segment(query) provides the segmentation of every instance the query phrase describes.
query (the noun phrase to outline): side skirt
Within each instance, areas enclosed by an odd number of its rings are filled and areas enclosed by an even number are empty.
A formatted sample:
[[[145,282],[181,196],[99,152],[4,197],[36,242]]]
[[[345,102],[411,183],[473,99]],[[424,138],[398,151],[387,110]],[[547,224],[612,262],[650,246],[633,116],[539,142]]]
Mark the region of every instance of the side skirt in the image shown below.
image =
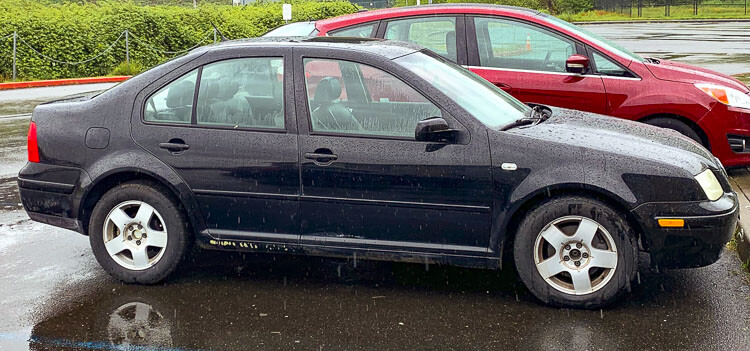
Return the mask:
[[[309,240],[302,240],[309,242],[300,244],[298,240],[299,236],[293,235],[260,234],[250,239],[247,233],[236,232],[217,235],[214,230],[210,233],[203,231],[196,242],[201,248],[215,250],[266,253],[276,253],[312,256],[347,258],[357,260],[368,260],[446,265],[472,268],[501,269],[501,260],[496,256],[449,253],[435,253],[410,251],[398,248],[366,248],[346,246],[337,246],[333,244],[313,243]]]

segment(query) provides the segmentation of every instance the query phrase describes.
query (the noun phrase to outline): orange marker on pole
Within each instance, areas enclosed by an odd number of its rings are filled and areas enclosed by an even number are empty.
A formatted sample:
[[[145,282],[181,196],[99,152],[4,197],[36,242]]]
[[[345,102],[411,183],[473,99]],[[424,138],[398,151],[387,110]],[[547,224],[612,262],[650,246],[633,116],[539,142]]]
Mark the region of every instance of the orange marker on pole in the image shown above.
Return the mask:
[[[531,45],[530,34],[527,34],[526,45],[526,49],[527,51],[531,51]]]

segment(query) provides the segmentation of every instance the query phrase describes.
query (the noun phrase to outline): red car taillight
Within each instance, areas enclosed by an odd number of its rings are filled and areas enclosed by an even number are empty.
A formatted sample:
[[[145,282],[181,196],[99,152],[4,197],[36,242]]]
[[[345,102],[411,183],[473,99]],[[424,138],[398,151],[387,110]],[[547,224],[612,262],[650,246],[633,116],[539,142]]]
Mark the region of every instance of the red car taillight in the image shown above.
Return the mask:
[[[35,122],[31,121],[30,124],[27,138],[28,156],[28,161],[37,163],[40,162],[38,146],[37,135],[37,130]]]

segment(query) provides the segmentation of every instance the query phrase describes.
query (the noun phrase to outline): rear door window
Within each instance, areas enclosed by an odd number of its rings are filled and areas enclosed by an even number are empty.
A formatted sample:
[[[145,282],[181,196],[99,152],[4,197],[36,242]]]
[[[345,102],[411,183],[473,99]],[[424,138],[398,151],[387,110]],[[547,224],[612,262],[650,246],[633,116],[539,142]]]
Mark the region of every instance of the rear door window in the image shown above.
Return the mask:
[[[457,57],[456,16],[444,16],[442,17],[422,17],[388,21],[386,27],[384,38],[389,39],[412,42],[425,47],[456,63]]]

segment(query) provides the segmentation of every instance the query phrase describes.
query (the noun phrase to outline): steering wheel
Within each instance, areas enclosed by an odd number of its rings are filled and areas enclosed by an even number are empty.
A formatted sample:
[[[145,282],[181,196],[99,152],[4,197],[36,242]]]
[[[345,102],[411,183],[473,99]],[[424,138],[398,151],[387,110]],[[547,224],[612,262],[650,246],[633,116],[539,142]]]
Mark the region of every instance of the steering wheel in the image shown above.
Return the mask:
[[[546,69],[550,68],[554,70],[558,69],[559,68],[556,64],[550,63],[550,62],[552,51],[548,51],[545,58],[543,65],[544,68]]]

